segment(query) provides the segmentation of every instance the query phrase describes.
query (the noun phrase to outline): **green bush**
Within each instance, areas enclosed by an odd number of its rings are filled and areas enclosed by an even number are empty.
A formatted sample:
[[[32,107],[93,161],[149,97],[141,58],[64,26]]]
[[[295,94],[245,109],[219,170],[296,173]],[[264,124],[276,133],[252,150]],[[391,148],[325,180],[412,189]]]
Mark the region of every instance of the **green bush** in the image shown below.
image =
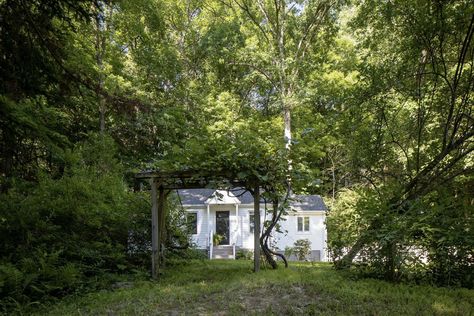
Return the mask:
[[[254,255],[253,251],[252,250],[244,249],[240,249],[236,251],[236,258],[234,259],[241,260],[252,260]]]
[[[311,250],[311,242],[307,239],[300,239],[296,241],[295,240],[293,248],[293,252],[296,256],[297,259],[301,261],[306,260],[310,254]]]
[[[127,252],[129,233],[133,228],[134,219],[148,217],[149,209],[148,203],[140,196],[129,191],[122,178],[121,164],[115,159],[115,145],[109,137],[91,136],[89,141],[79,145],[65,156],[66,164],[63,176],[57,180],[45,175],[40,176],[38,183],[34,184],[17,181],[7,193],[0,195],[0,301],[5,309],[17,304],[23,305],[33,301],[43,300],[49,297],[60,297],[85,287],[94,287],[96,279],[107,273],[121,273],[131,268],[130,260],[137,252]],[[135,227],[136,231],[144,230],[141,223]]]
[[[403,280],[434,283],[438,285],[474,287],[474,217],[471,194],[473,186],[471,179],[467,178],[457,183],[447,184],[409,204],[403,211],[402,215],[390,208],[390,198],[393,188],[384,188],[380,195],[365,189],[347,190],[341,192],[327,219],[328,237],[328,247],[334,260],[342,258],[373,219],[378,218],[380,225],[374,227],[365,235],[366,244],[355,260],[354,265],[362,275],[398,281]]]
[[[215,233],[213,236],[213,244],[216,246],[218,246],[224,238],[225,237],[219,234]]]
[[[292,247],[286,246],[284,250],[284,255],[288,260],[294,253],[294,248]]]

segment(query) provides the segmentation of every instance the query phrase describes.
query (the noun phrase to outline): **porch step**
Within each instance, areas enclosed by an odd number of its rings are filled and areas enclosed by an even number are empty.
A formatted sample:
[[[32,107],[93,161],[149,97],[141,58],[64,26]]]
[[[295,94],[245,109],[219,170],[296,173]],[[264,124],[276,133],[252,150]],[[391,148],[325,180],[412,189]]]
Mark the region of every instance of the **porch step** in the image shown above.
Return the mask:
[[[215,246],[213,249],[213,254],[212,259],[235,259],[233,255],[233,247],[231,246]],[[237,252],[237,248],[236,246],[236,250]]]

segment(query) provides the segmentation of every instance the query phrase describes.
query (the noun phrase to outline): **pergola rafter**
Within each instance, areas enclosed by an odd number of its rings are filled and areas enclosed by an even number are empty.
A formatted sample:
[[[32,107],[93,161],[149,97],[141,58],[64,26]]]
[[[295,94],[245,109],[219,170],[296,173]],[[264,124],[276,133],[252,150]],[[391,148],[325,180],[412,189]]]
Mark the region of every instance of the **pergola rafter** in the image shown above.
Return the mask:
[[[215,172],[211,173],[198,170],[188,170],[170,171],[151,170],[138,173],[134,176],[138,180],[148,180],[151,186],[152,222],[152,277],[156,280],[159,276],[161,244],[162,243],[160,234],[164,231],[166,216],[165,201],[171,190],[201,188],[207,187],[218,188],[225,188],[229,189],[237,187],[242,187],[250,191],[254,198],[254,271],[258,272],[260,268],[260,211],[260,184],[258,179],[243,180],[228,172]]]

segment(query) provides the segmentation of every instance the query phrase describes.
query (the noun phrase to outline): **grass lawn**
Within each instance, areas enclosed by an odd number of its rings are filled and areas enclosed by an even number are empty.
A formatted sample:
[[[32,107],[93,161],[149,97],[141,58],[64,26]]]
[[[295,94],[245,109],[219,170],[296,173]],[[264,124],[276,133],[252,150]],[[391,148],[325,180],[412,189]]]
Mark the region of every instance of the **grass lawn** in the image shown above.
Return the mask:
[[[262,314],[347,315],[474,315],[474,290],[439,288],[427,286],[399,285],[371,279],[353,279],[350,274],[335,271],[327,264],[292,264],[288,269],[264,270],[256,274],[251,271],[252,261],[231,261],[215,260],[213,261],[197,261],[168,268],[159,282],[139,281],[126,288],[89,294],[83,297],[66,299],[56,305],[50,306],[42,313],[48,315],[147,315],[215,314],[222,315]]]

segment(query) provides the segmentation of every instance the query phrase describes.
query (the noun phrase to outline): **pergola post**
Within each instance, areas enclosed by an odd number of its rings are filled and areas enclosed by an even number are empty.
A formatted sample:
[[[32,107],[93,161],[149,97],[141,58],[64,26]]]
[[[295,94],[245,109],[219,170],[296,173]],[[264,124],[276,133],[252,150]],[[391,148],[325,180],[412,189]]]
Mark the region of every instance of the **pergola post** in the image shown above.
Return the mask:
[[[159,194],[158,197],[158,250],[159,266],[164,263],[163,262],[163,243],[165,236],[165,218],[166,214],[165,213],[166,195],[164,189],[162,185],[160,185],[158,189]]]
[[[254,195],[253,193],[254,201],[254,272],[258,272],[260,269],[260,224],[261,226],[260,219],[260,198],[259,185],[257,184],[254,190]]]
[[[151,195],[152,209],[151,207],[152,215],[152,272],[152,278],[157,280],[159,272],[159,239],[158,206],[159,202],[158,199],[157,184],[155,179],[151,178],[150,182],[151,188]]]

